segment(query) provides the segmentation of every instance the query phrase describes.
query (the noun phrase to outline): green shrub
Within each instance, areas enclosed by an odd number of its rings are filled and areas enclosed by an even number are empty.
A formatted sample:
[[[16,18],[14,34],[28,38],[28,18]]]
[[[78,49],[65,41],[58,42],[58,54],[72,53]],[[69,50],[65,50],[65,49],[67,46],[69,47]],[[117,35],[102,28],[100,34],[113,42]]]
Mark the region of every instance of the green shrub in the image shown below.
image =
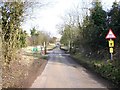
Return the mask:
[[[113,64],[113,62],[103,63],[100,64],[96,63],[98,64],[94,63],[96,62],[92,63],[94,67],[96,72],[102,74],[100,75],[108,79],[109,80],[110,80],[116,84],[119,85],[120,83],[120,66],[116,65],[119,63],[116,63],[116,60]]]

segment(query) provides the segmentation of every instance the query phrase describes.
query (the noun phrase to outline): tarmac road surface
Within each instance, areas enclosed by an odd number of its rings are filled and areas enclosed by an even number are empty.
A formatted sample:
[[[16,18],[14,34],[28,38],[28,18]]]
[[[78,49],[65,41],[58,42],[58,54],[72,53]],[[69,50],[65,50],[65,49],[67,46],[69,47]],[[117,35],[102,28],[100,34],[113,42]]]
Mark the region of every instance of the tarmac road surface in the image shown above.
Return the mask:
[[[63,51],[58,48],[57,48],[53,50],[52,50],[49,55],[49,57],[50,57],[46,66],[44,70],[40,76],[38,76],[30,88],[104,88],[104,89],[105,90],[109,90],[105,88],[107,88],[107,83],[99,77],[94,75],[84,68],[73,61],[69,56],[69,54],[65,54]]]

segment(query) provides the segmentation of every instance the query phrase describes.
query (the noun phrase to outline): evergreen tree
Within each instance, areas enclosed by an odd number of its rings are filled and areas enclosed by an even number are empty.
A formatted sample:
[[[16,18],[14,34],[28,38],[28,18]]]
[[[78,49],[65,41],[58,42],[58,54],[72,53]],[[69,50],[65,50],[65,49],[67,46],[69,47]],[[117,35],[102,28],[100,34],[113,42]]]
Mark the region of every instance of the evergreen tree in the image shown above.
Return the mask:
[[[106,48],[107,44],[106,39],[105,41],[105,37],[107,32],[107,25],[106,23],[107,15],[106,13],[102,8],[101,2],[94,2],[94,7],[90,9],[90,15],[85,17],[84,21],[83,19],[82,30],[82,34],[79,34],[83,36],[82,37],[80,36],[78,37],[82,38],[81,42],[80,43],[82,44],[82,48],[84,48],[84,51],[87,53],[99,54],[100,51]]]
[[[111,28],[115,34],[117,38],[116,37],[116,41],[117,45],[120,45],[120,7],[118,3],[116,2],[114,2],[110,11],[109,13],[108,11],[108,15],[109,19],[108,17],[109,21],[108,19],[109,23],[109,28]]]

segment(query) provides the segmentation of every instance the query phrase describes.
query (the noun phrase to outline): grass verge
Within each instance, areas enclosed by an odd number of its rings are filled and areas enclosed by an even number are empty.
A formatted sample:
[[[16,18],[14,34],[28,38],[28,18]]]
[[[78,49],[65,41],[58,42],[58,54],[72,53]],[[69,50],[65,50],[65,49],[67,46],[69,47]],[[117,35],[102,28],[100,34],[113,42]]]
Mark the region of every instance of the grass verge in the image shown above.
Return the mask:
[[[56,48],[55,44],[49,44],[47,47],[47,51],[54,50],[52,49]]]
[[[71,55],[71,56],[76,62],[80,64],[84,67],[100,76],[101,76],[106,79],[112,83],[113,83],[113,87],[115,87],[120,88],[120,62],[117,60],[112,61],[108,60],[109,61],[99,60],[91,59],[87,57],[86,58],[83,54],[79,53],[76,53],[78,54]]]
[[[16,60],[12,61],[10,64],[10,68],[3,68],[2,77],[2,88],[28,88],[33,82],[37,76],[38,75],[43,71],[45,66],[47,62],[47,56],[45,56],[41,58],[40,53],[34,53],[25,51],[27,50],[24,50],[20,51],[18,54],[17,52],[17,56]]]

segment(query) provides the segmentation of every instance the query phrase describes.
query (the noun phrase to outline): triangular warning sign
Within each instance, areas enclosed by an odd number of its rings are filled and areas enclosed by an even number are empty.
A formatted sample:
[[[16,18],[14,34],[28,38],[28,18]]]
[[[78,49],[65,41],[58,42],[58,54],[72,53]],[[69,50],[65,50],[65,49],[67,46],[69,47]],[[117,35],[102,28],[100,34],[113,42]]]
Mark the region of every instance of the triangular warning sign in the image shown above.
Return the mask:
[[[106,37],[106,39],[115,39],[116,37],[114,33],[113,33],[111,29],[110,29]]]

